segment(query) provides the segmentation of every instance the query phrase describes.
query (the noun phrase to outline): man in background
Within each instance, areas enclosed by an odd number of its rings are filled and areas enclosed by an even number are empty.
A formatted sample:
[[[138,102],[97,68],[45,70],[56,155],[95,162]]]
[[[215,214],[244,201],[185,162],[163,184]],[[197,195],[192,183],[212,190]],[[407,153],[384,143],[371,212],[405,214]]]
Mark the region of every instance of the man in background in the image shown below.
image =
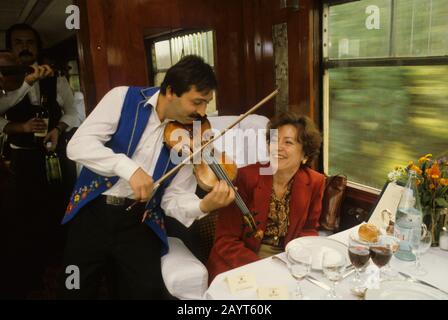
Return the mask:
[[[20,66],[29,70],[23,80],[15,90],[8,91],[6,95],[0,97],[0,131],[9,136],[5,147],[9,148],[9,157],[13,183],[11,185],[14,203],[8,215],[9,227],[7,231],[8,241],[10,272],[4,275],[6,279],[1,285],[7,297],[16,298],[29,298],[30,292],[42,290],[45,267],[53,260],[58,260],[63,241],[59,221],[65,206],[66,196],[59,184],[49,183],[46,155],[61,148],[61,134],[71,127],[78,126],[77,113],[73,103],[73,93],[65,77],[54,77],[54,73],[50,66],[39,64],[42,45],[40,36],[36,30],[25,24],[15,24],[6,31],[5,44]],[[48,124],[42,119],[36,118],[36,113],[43,100],[48,113]],[[35,133],[45,133],[42,138],[36,138]]]

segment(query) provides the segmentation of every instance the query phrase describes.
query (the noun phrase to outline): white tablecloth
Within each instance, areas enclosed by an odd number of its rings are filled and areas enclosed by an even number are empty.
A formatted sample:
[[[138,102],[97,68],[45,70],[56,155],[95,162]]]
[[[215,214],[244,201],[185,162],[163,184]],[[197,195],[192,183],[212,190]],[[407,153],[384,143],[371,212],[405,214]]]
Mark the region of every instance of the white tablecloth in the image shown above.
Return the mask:
[[[205,299],[239,300],[240,299],[257,299],[257,293],[256,288],[243,290],[231,295],[228,285],[225,280],[227,276],[248,273],[255,275],[256,279],[257,287],[273,287],[286,286],[291,296],[296,287],[296,281],[290,274],[286,265],[281,262],[271,258],[267,258],[229,271],[217,276],[213,281],[205,294]],[[428,282],[438,287],[443,290],[448,291],[448,278],[447,274],[448,266],[448,251],[444,251],[438,248],[431,248],[422,256],[421,260],[423,265],[428,271],[427,275],[417,278]],[[303,293],[312,299],[324,299],[327,291],[304,279],[300,283]],[[352,275],[338,283],[337,292],[345,299],[357,299],[359,298],[350,292],[350,279],[354,276]],[[414,262],[405,262],[392,257],[390,264],[394,269],[401,271],[409,274]],[[357,230],[358,226],[353,228],[333,235],[328,237],[347,244],[349,235],[353,230]],[[330,281],[326,279],[322,272],[316,271],[312,271],[311,275],[325,283],[331,285]],[[366,272],[371,272],[375,267],[371,262]],[[278,256],[284,256],[283,252]]]

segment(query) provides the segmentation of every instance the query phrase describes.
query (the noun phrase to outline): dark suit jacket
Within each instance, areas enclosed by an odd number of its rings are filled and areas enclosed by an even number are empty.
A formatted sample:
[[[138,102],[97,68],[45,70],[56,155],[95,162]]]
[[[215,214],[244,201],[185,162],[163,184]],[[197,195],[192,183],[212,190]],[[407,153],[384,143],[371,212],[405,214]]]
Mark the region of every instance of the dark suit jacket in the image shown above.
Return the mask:
[[[215,242],[210,254],[207,266],[209,273],[209,283],[218,274],[237,267],[256,261],[260,259],[257,255],[262,241],[253,236],[247,237],[246,235],[249,230],[247,226],[242,227],[243,221],[241,211],[234,203],[220,211],[216,227]],[[296,173],[291,191],[289,219],[290,223],[285,240],[285,245],[290,241],[298,237],[318,235],[317,230],[321,209],[322,200],[325,183],[323,175],[309,168],[301,168]],[[257,230],[265,230],[269,211],[269,205],[273,184],[273,175],[259,175],[259,169],[264,166],[258,164],[239,169],[235,184],[239,192],[249,209],[256,214],[254,218],[258,225]]]

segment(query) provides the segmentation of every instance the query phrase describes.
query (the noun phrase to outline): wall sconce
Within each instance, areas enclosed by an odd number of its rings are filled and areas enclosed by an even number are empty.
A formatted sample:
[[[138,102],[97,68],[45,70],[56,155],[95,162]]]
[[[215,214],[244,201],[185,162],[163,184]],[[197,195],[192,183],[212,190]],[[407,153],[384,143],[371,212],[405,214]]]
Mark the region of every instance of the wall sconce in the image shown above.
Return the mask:
[[[299,0],[280,0],[280,7],[281,9],[290,8],[294,10],[295,11],[299,10]]]

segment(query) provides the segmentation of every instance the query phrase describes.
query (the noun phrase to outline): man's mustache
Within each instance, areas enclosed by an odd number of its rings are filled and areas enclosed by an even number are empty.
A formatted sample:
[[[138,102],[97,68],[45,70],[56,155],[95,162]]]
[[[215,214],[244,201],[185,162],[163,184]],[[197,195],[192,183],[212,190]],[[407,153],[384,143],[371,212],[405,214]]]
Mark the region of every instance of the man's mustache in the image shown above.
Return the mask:
[[[202,121],[206,119],[207,117],[206,115],[202,116],[200,114],[196,113],[193,113],[189,115],[189,119],[190,118]]]
[[[25,57],[33,57],[33,55],[30,51],[26,50],[24,50],[20,52],[19,55],[20,58]]]

